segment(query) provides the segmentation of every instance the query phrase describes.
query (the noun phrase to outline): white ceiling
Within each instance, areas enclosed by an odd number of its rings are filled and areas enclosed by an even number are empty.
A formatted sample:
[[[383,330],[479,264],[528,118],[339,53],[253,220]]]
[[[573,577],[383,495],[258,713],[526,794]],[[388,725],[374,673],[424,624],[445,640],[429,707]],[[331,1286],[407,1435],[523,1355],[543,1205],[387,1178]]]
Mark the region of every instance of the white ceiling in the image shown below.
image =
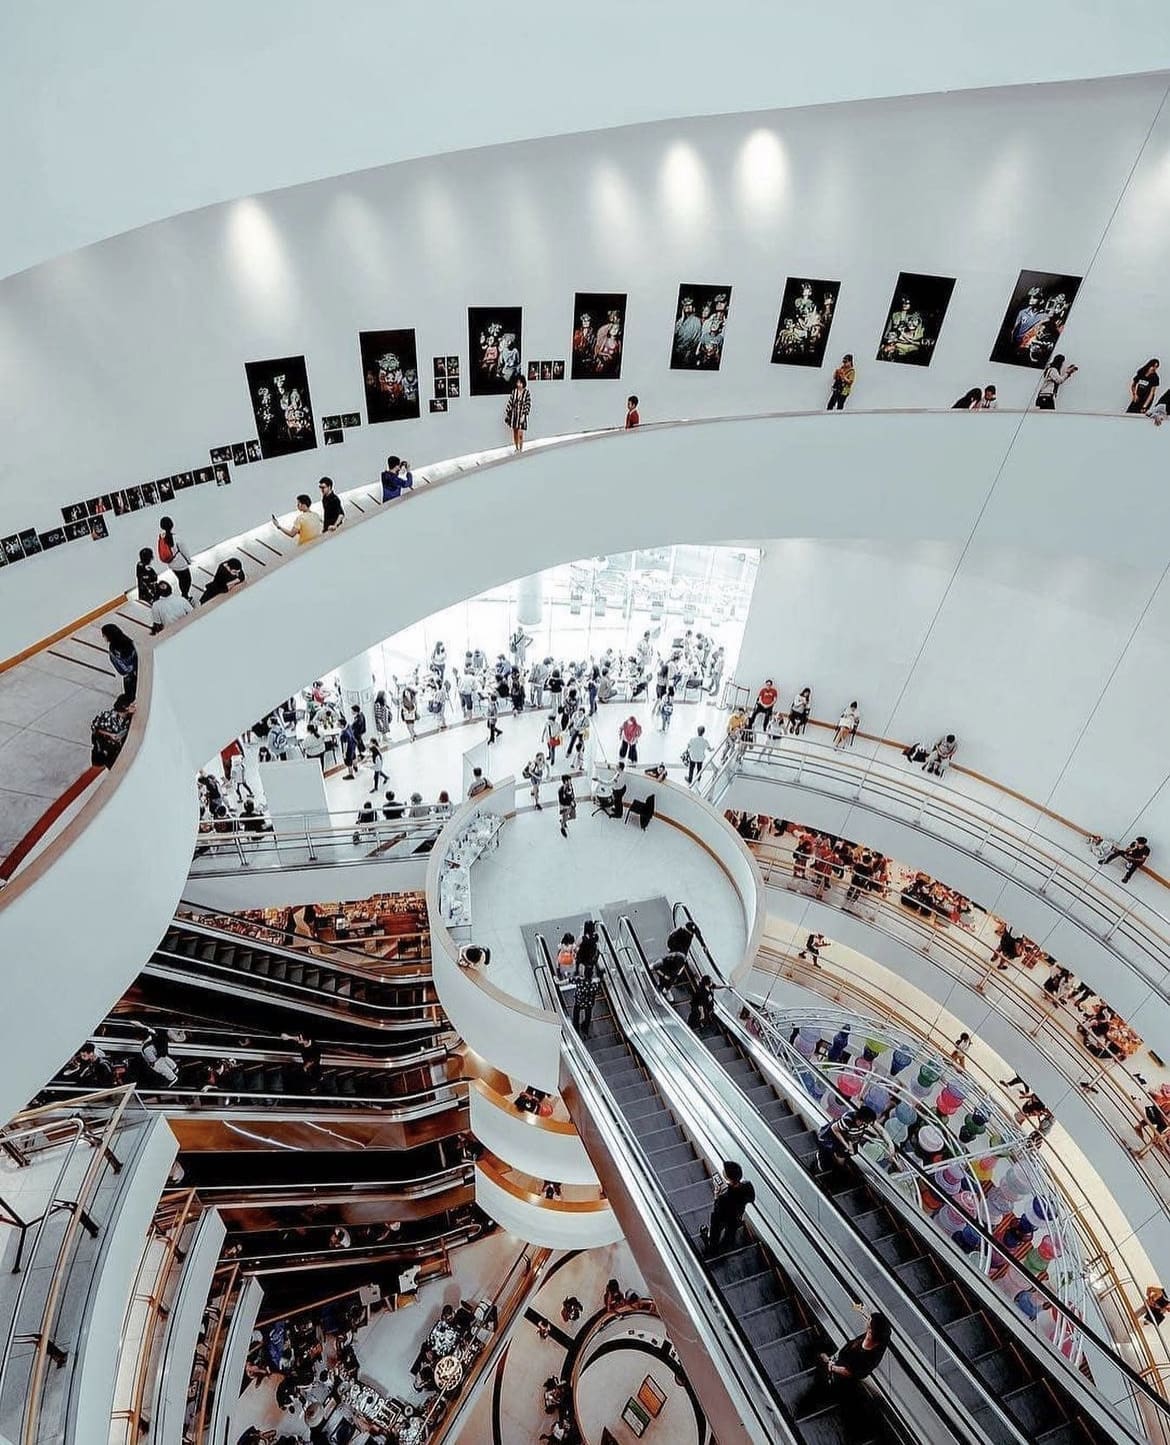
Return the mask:
[[[583,4],[488,4],[481,0],[354,0],[328,6],[317,0],[199,0],[59,0],[53,5],[0,0],[0,193],[7,203],[0,235],[0,276],[156,219],[234,197],[445,150],[656,119],[918,92],[1152,70],[1170,66],[1170,34],[1163,1],[1053,0],[720,0],[592,0]]]

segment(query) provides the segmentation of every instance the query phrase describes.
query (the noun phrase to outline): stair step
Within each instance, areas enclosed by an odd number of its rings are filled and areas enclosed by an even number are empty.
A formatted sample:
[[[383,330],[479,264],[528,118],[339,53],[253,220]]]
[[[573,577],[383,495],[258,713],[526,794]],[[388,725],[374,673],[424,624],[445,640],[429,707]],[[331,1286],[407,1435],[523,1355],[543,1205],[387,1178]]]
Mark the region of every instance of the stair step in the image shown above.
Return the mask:
[[[784,1380],[816,1364],[816,1356],[823,1343],[819,1330],[805,1328],[775,1339],[765,1345],[756,1348],[756,1353],[765,1374],[770,1380]]]
[[[912,1261],[922,1258],[920,1243],[912,1236],[903,1230],[875,1241],[874,1250],[882,1260],[895,1269]]]
[[[920,1255],[918,1257],[893,1267],[894,1272],[910,1291],[920,1296],[942,1285],[945,1281],[945,1276],[933,1258]],[[886,1241],[882,1241],[877,1247],[879,1251]],[[890,1236],[889,1239],[897,1239],[903,1236]]]
[[[1002,1341],[983,1311],[976,1311],[968,1316],[953,1321],[947,1328],[947,1339],[969,1360],[975,1360],[1000,1348]]]
[[[768,1346],[781,1341],[795,1339],[803,1342],[807,1336],[818,1337],[818,1332],[808,1326],[793,1298],[780,1295],[776,1300],[737,1317],[741,1329],[758,1353]],[[769,1377],[776,1380],[799,1372],[815,1360],[795,1358],[790,1369],[769,1371]]]
[[[753,1242],[716,1257],[709,1264],[711,1276],[722,1289],[732,1285],[742,1279],[759,1274],[769,1268],[767,1259],[759,1245]]]
[[[674,1196],[676,1190],[684,1189],[691,1184],[702,1184],[710,1191],[709,1176],[705,1165],[696,1158],[688,1162],[655,1171],[659,1182],[670,1198]]]
[[[665,1171],[677,1166],[695,1161],[696,1156],[691,1144],[675,1142],[675,1137],[672,1131],[670,1142],[655,1150],[648,1150],[643,1140],[643,1148],[647,1153],[656,1174],[660,1175]]]
[[[871,1241],[877,1241],[889,1235],[900,1231],[900,1226],[885,1208],[877,1208],[851,1216],[853,1223],[861,1234]]]
[[[1029,1433],[1048,1431],[1068,1423],[1068,1416],[1062,1409],[1052,1389],[1044,1381],[1034,1381],[1021,1388],[1009,1391],[1001,1396],[1001,1402],[1010,1415]]]
[[[928,1290],[919,1295],[919,1302],[932,1319],[941,1324],[946,1325],[971,1313],[970,1304],[954,1282],[948,1282],[940,1287]]]
[[[737,1319],[745,1320],[754,1313],[766,1309],[771,1310],[786,1297],[780,1280],[770,1268],[764,1268],[759,1273],[746,1277],[731,1284],[721,1284],[721,1292],[725,1303]]]

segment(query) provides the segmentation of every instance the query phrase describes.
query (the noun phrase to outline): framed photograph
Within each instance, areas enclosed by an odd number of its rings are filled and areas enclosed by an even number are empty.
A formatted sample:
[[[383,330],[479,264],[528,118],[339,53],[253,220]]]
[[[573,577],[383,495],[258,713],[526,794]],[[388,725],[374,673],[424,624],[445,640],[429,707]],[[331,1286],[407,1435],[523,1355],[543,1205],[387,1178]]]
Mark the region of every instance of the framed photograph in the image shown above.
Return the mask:
[[[253,439],[246,442],[245,455],[245,461],[249,463],[262,461],[262,453],[260,443],[258,439]]]
[[[665,1404],[667,1397],[665,1393],[657,1384],[653,1377],[648,1375],[644,1379],[636,1397],[637,1401],[652,1418],[657,1418]]]
[[[247,449],[244,443],[232,444],[230,460],[233,464],[239,466],[247,464],[249,460]]]
[[[433,358],[433,375],[436,377],[445,377],[447,373],[447,366],[446,357],[442,356],[437,356]]]
[[[540,381],[551,381],[553,373],[552,360],[547,360],[540,363]]]
[[[621,1419],[635,1437],[641,1438],[645,1431],[650,1419],[648,1414],[633,1397],[630,1397],[622,1411]]]
[[[340,428],[342,424],[342,420],[340,414],[321,417],[321,425],[323,430],[336,430]]]
[[[460,364],[458,355],[450,355],[446,357],[448,377],[458,376],[460,371]]]
[[[112,499],[110,494],[106,494],[90,499],[86,505],[87,514],[91,516],[99,515],[112,509]]]
[[[9,565],[11,559],[8,556],[4,550],[2,545],[0,545],[0,568]]]
[[[245,363],[245,369],[253,413],[256,420],[260,452],[264,459],[315,449],[317,445],[305,359],[302,355]]]
[[[535,381],[539,380],[540,370],[540,363],[535,361],[530,361],[527,365],[527,380],[531,381]]]
[[[343,432],[339,429],[334,430],[329,430],[324,432],[324,445],[329,446],[339,444],[344,441]]]
[[[215,479],[215,473],[213,468],[208,467],[199,469],[195,475],[195,485],[207,485],[212,483]]]
[[[157,496],[160,503],[167,502],[173,500],[174,494],[174,488],[171,478],[160,478],[156,483]]]
[[[894,291],[877,354],[878,360],[928,367],[932,358],[956,281],[952,278],[912,273],[901,273]]]
[[[687,284],[679,287],[670,364],[672,369],[717,371],[720,366],[730,304],[731,288],[728,284],[719,286]]]
[[[458,378],[453,378],[449,376],[447,382],[447,392],[448,398],[458,398],[460,394],[460,383]]]
[[[349,428],[361,426],[361,418],[359,413],[347,413],[342,415],[341,424],[342,428]]]
[[[102,540],[107,538],[109,534],[106,519],[104,515],[99,515],[90,519],[90,536],[95,540]]]
[[[565,377],[565,364],[564,360],[554,360],[552,363],[552,378],[554,381],[563,380]]]
[[[225,464],[217,464],[213,470],[217,486],[225,486],[231,484],[231,475],[229,467]]]
[[[446,413],[447,409],[447,399],[431,399],[429,402],[429,411],[432,413]]]
[[[112,506],[112,510],[116,516],[121,516],[127,514],[130,510],[128,501],[124,490],[120,490],[111,494]]]
[[[522,339],[522,308],[517,307],[472,307],[468,309],[470,395],[507,395],[521,367]]]
[[[129,511],[134,512],[141,509],[143,504],[142,500],[140,487],[135,486],[124,489],[124,493]]]
[[[1042,369],[1047,365],[1058,342],[1083,278],[1055,273],[1021,270],[1008,304],[990,358],[992,362]]]
[[[39,536],[35,528],[31,528],[19,532],[19,539],[26,557],[39,553],[42,549],[42,544]]]
[[[420,414],[416,334],[413,328],[359,332],[359,342],[368,422],[372,424],[417,418]]]
[[[210,460],[214,463],[229,462],[232,458],[232,446],[218,446],[210,450]]]
[[[156,484],[152,481],[141,485],[140,490],[144,507],[153,506],[157,505],[158,501],[158,494]]]
[[[84,519],[87,514],[86,503],[76,503],[67,505],[61,508],[63,520],[67,525]]]
[[[627,295],[623,293],[575,293],[571,347],[571,379],[620,379],[624,341]]]
[[[441,398],[447,396],[447,382],[445,377],[436,377],[433,383],[434,395]]]
[[[50,550],[65,543],[66,536],[64,527],[56,527],[38,535],[43,550]]]
[[[176,474],[170,479],[175,493],[191,488],[194,484],[194,474],[190,472],[185,472],[180,474]]]
[[[90,538],[91,533],[91,521],[87,517],[83,519],[66,524],[65,529],[66,540],[71,542]]]
[[[840,289],[841,282],[803,278],[787,278],[782,298],[771,360],[773,364],[783,364],[820,367],[823,362]]]
[[[7,563],[12,563],[23,559],[25,553],[20,537],[15,534],[2,538],[0,545]]]

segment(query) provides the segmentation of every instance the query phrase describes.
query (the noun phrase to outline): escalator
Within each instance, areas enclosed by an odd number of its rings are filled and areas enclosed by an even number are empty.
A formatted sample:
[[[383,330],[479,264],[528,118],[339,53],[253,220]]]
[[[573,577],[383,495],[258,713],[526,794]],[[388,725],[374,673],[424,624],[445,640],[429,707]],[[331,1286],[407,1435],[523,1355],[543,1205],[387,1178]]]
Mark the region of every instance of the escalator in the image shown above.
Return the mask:
[[[1041,1445],[1101,1445],[1120,1438],[1113,1423],[1107,1428],[1087,1418],[1080,1404],[1061,1381],[1057,1357],[1045,1358],[1042,1342],[1033,1350],[1020,1341],[1021,1332],[990,1311],[966,1271],[961,1270],[909,1209],[904,1213],[857,1168],[817,1177],[823,1192],[854,1230],[860,1242],[890,1270],[940,1333],[995,1395],[1023,1438]],[[744,1100],[765,1123],[777,1145],[806,1171],[814,1174],[817,1161],[816,1133],[786,1099],[752,1051],[752,1041],[721,1008],[709,1025],[689,1028],[688,1035],[699,1040],[741,1097],[723,1099],[722,1108],[742,1113]],[[694,946],[704,959],[701,971],[720,976],[700,934]],[[625,930],[646,966],[646,954],[637,935],[627,922]],[[665,920],[667,927],[691,915],[677,904],[674,916]],[[680,1019],[689,1014],[689,999],[672,1004]]]
[[[432,1032],[448,1027],[428,975],[414,968],[393,979],[369,960],[361,966],[342,961],[341,951],[317,944],[309,951],[299,951],[253,936],[229,932],[179,918],[169,928],[144,968],[145,979],[218,993],[233,1001],[251,1000],[303,1014],[358,1025],[367,1030],[419,1032],[429,1026]]]
[[[913,1439],[882,1397],[866,1383],[853,1394],[829,1391],[818,1368],[818,1356],[837,1347],[771,1250],[746,1226],[735,1248],[701,1261],[696,1246],[690,1269],[704,1273],[725,1314],[734,1322],[740,1343],[787,1424],[789,1439],[811,1445],[884,1445]],[[712,1181],[688,1134],[624,1036],[614,1011],[608,978],[595,1004],[586,1049],[648,1164],[661,1195],[685,1236],[697,1246],[699,1229],[709,1218],[713,1199]],[[540,939],[551,979],[554,970],[544,938]]]

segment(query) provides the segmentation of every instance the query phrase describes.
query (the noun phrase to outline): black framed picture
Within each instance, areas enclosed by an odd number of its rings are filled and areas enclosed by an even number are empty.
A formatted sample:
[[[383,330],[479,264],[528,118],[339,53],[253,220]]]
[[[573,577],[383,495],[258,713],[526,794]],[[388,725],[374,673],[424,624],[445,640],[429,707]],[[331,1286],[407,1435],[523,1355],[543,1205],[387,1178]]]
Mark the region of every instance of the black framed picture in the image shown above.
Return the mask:
[[[35,528],[31,528],[21,531],[18,535],[23,551],[23,555],[27,557],[39,553],[42,549],[41,541]]]
[[[893,295],[877,353],[878,360],[928,367],[932,358],[956,281],[952,278],[912,273],[900,273]]]
[[[232,447],[230,446],[220,446],[210,449],[210,460],[214,463],[229,462],[232,458]]]
[[[90,535],[93,540],[101,540],[105,539],[109,536],[108,527],[106,520],[105,515],[99,515],[92,517],[89,521]]]
[[[447,362],[445,356],[437,356],[433,358],[433,377],[446,377],[447,371]]]
[[[446,367],[448,377],[458,377],[460,369],[459,357],[456,355],[448,355],[446,358]]]
[[[213,469],[215,479],[217,486],[225,486],[231,484],[231,475],[229,467],[225,464],[217,464]]]
[[[447,381],[445,377],[435,377],[433,383],[434,396],[442,398],[447,396]]]
[[[535,361],[530,361],[527,365],[527,381],[534,381],[539,380],[540,370],[540,363]]]
[[[133,512],[142,509],[142,504],[141,489],[137,486],[132,486],[124,489],[124,493],[129,511]]]
[[[195,485],[207,485],[211,483],[215,480],[215,473],[213,468],[209,467],[199,469],[195,474]]]
[[[372,424],[417,418],[420,414],[416,334],[413,328],[360,332],[359,339],[368,422]]]
[[[1056,273],[1021,270],[1009,301],[989,360],[994,362],[1040,369],[1047,365],[1060,337],[1083,278]]]
[[[247,464],[249,459],[245,443],[232,444],[230,460],[233,464],[239,466]]]
[[[315,449],[317,445],[305,359],[302,355],[245,363],[245,369],[253,412],[257,425],[260,454],[265,459]]]
[[[321,417],[321,424],[323,431],[340,429],[342,422],[340,414]]]
[[[552,380],[556,381],[565,379],[565,364],[564,360],[554,360],[552,363]]]
[[[540,363],[540,381],[551,381],[553,378],[553,364],[551,360],[545,360]]]
[[[189,489],[194,486],[194,474],[190,472],[175,474],[171,479],[172,486],[175,493]]]
[[[16,533],[0,539],[0,548],[9,564],[23,559],[25,552],[20,538]]]
[[[343,432],[339,429],[332,429],[324,432],[324,445],[329,446],[342,443],[344,439]]]
[[[341,420],[341,426],[344,428],[351,428],[361,426],[361,418],[359,413],[347,413],[342,415]]]
[[[91,516],[99,515],[112,509],[112,499],[109,493],[101,496],[90,499],[86,505],[87,514]]]
[[[259,462],[262,458],[262,453],[260,443],[258,439],[253,439],[246,442],[245,447],[245,461],[249,463],[254,462]],[[234,464],[235,459],[234,454],[232,459]]]
[[[449,399],[458,398],[460,394],[460,383],[457,377],[448,377],[447,382],[447,394]]]
[[[823,363],[841,284],[837,281],[789,277],[786,282],[781,304],[771,360],[773,364],[783,364],[820,367]]]
[[[429,402],[429,411],[432,413],[446,413],[448,408],[446,399],[438,399],[432,398]]]
[[[160,503],[172,501],[174,496],[174,488],[171,478],[160,478],[156,483],[157,496]]]
[[[627,297],[626,293],[575,293],[571,347],[571,379],[620,379],[624,343]]]
[[[91,534],[91,519],[84,518],[66,524],[65,529],[66,540],[70,542],[89,538]]]
[[[128,501],[124,490],[118,490],[111,494],[112,506],[113,511],[116,516],[122,516],[127,514],[130,510]]]
[[[727,285],[716,286],[687,284],[679,288],[670,364],[671,369],[704,370],[715,371],[720,367],[730,303],[731,287]]]
[[[468,307],[470,395],[500,395],[509,393],[521,367],[522,337],[522,307]]]
[[[155,506],[158,502],[158,495],[157,488],[154,482],[149,482],[141,485],[140,490],[142,501],[144,507]]]
[[[39,534],[42,550],[50,550],[64,544],[66,540],[66,535],[64,527],[56,527]]]
[[[63,521],[66,525],[77,522],[85,517],[87,513],[86,504],[80,503],[69,504],[61,508]]]

